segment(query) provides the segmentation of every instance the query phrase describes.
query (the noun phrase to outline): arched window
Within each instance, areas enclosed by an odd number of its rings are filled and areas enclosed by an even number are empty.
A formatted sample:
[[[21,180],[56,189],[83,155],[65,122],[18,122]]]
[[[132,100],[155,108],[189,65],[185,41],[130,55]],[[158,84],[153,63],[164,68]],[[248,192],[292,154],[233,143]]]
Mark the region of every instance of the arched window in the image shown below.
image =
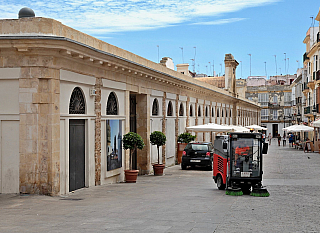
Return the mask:
[[[224,112],[222,108],[221,116],[224,117]]]
[[[182,102],[180,105],[179,112],[179,116],[184,116],[184,110]]]
[[[79,87],[75,87],[73,91],[70,99],[69,108],[69,114],[85,114],[85,102],[84,97],[82,91]]]
[[[205,112],[205,116],[208,117],[208,107],[206,106]]]
[[[214,116],[214,107],[212,107],[212,111],[211,114],[213,118]]]
[[[107,103],[107,110],[106,108],[107,115],[118,115],[118,109],[117,98],[114,92],[111,92],[109,95]]]
[[[220,114],[219,113],[219,108],[217,108],[217,116],[218,118]]]
[[[190,106],[190,114],[189,114],[191,118],[193,115],[193,108],[191,104]]]
[[[226,108],[226,117],[228,117],[228,110]]]
[[[155,98],[153,102],[152,109],[152,116],[157,116],[158,115],[158,111],[159,107],[158,100]]]
[[[232,117],[232,112],[230,108],[230,115],[228,116]]]
[[[199,105],[198,110],[198,117],[201,117],[201,107]]]
[[[167,111],[167,116],[173,116],[173,108],[172,103],[173,102],[169,101]]]

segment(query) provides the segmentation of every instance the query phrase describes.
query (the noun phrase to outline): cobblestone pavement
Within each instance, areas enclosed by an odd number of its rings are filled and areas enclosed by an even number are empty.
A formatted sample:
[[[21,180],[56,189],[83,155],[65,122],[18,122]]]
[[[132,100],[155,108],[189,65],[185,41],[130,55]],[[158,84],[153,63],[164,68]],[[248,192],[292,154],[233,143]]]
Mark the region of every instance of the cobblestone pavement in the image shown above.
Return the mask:
[[[271,195],[267,198],[246,196],[227,196],[224,191],[219,191],[212,179],[212,172],[199,169],[191,170],[181,170],[179,166],[175,166],[165,169],[165,176],[157,177],[151,175],[139,176],[136,184],[120,183],[81,189],[65,196],[55,197],[31,195],[0,195],[0,232],[184,232],[218,232],[320,232],[319,216],[320,210],[320,153],[306,153],[287,147],[278,147],[274,141],[265,157],[264,169],[265,173],[263,182],[267,187]]]

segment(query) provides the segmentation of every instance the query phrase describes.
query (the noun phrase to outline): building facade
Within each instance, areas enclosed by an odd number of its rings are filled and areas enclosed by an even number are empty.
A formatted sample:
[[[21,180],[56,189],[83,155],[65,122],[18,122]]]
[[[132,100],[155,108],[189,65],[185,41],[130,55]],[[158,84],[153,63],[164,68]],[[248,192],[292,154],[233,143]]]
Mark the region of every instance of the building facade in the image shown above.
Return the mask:
[[[303,120],[306,124],[310,124],[316,119],[319,114],[320,94],[320,49],[320,25],[317,27],[313,27],[309,28],[303,41],[306,46],[306,51],[303,56],[303,67],[306,73],[306,77],[303,81],[302,91],[306,99],[304,108],[303,112],[304,116]],[[320,21],[320,9],[317,16],[315,19],[316,21]]]
[[[185,131],[185,127],[212,122],[230,124],[260,124],[260,107],[255,103],[243,98],[238,98],[231,90],[223,90],[195,79],[172,69],[173,62],[167,69],[167,61],[158,64],[68,27],[53,19],[32,17],[28,18],[0,20],[0,121],[1,193],[32,193],[54,195],[64,194],[76,189],[109,183],[124,181],[124,170],[129,168],[129,152],[122,149],[121,136],[130,131],[141,134],[146,146],[134,156],[133,168],[138,169],[140,174],[149,174],[157,158],[156,146],[151,146],[149,139],[150,133],[157,130],[165,133],[168,142],[161,149],[162,163],[170,166],[176,163],[177,136]],[[211,133],[198,133],[196,141],[212,141]],[[234,73],[235,78],[236,61],[228,55],[225,62]]]
[[[270,132],[273,137],[277,137],[279,133],[282,137],[284,131],[282,129],[292,124],[293,117],[291,107],[292,94],[292,90],[290,85],[296,77],[295,75],[284,75],[282,76],[271,76],[268,80],[264,77],[248,77],[247,81],[246,98],[247,98],[260,104],[262,108],[261,111],[261,125],[267,128],[267,136]]]

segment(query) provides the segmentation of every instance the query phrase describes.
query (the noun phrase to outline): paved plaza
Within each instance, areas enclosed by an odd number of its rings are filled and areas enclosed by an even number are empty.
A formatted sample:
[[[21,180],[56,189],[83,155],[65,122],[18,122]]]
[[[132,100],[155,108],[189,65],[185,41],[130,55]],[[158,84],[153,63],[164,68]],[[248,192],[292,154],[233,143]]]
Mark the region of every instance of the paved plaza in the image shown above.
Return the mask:
[[[308,153],[287,147],[278,147],[275,140],[265,157],[263,182],[267,187],[271,195],[267,198],[247,196],[227,196],[224,191],[219,191],[212,179],[212,172],[200,169],[190,170],[181,170],[179,166],[170,167],[165,169],[165,175],[161,177],[156,177],[152,175],[139,176],[136,184],[119,183],[78,190],[66,196],[55,197],[31,195],[0,195],[0,232],[195,232],[199,233],[209,232],[320,232],[320,153]]]

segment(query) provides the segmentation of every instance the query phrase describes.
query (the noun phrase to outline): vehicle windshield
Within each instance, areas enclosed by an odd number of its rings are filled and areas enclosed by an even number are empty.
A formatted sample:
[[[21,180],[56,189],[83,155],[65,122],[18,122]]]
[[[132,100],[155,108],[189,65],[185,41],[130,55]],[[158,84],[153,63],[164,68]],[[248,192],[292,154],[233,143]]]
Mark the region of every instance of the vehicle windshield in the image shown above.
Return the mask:
[[[193,150],[202,151],[208,151],[208,145],[198,144],[192,144],[192,148]]]
[[[232,154],[230,158],[231,160],[231,169],[232,173],[231,176],[238,177],[256,177],[260,176],[260,153],[261,149],[260,146],[259,139],[249,138],[232,138]]]

